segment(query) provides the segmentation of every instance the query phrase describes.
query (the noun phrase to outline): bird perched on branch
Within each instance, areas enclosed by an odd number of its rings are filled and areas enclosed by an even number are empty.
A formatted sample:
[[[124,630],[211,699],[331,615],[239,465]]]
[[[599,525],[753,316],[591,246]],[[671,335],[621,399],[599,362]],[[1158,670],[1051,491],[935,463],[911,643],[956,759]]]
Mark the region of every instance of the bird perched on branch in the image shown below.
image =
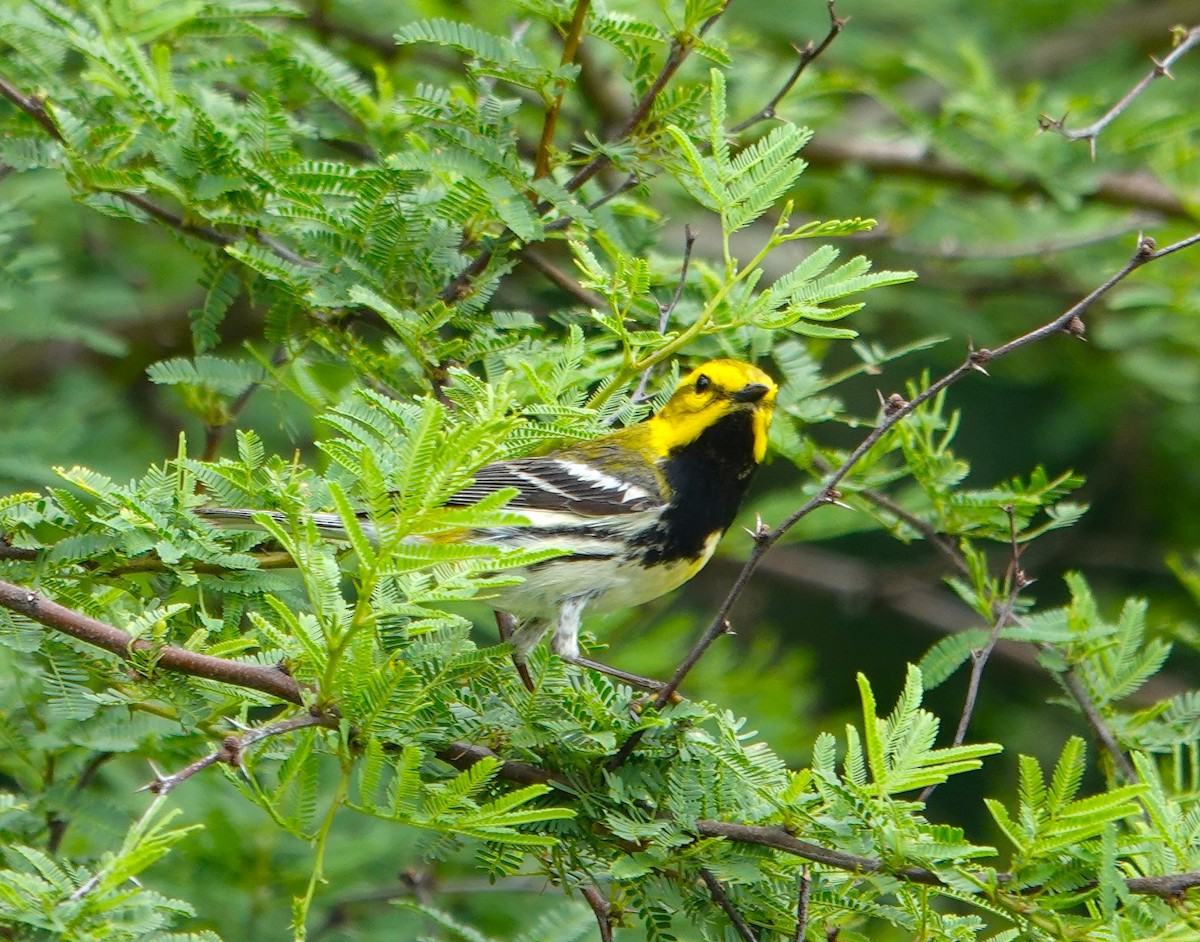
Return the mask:
[[[660,412],[641,423],[539,456],[496,462],[479,469],[472,484],[449,499],[449,506],[468,506],[504,488],[518,491],[506,507],[528,518],[529,524],[465,531],[465,541],[527,549],[558,548],[565,554],[515,570],[524,582],[499,588],[489,603],[499,612],[511,613],[519,622],[510,639],[515,662],[522,668],[529,654],[552,628],[552,650],[565,660],[589,666],[645,687],[655,684],[579,656],[578,635],[584,610],[605,611],[638,605],[671,591],[693,577],[710,559],[720,538],[734,519],[751,478],[764,456],[777,386],[767,374],[751,364],[725,359],[707,362],[686,375]],[[254,528],[253,510],[201,508],[200,515],[223,527]],[[335,538],[346,533],[336,514],[316,514],[313,519],[322,533]]]

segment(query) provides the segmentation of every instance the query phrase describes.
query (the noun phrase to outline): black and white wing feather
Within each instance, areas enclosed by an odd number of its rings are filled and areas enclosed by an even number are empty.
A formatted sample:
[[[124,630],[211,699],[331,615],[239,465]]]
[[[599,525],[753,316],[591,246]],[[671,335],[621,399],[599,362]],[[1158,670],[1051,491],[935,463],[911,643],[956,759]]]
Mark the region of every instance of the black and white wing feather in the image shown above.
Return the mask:
[[[512,509],[569,513],[587,517],[602,517],[641,513],[661,508],[666,502],[658,483],[651,474],[619,475],[603,471],[590,464],[563,457],[546,456],[493,463],[477,471],[474,483],[456,494],[447,502],[449,506],[465,506],[476,502],[502,489],[515,488],[518,493],[507,506]]]

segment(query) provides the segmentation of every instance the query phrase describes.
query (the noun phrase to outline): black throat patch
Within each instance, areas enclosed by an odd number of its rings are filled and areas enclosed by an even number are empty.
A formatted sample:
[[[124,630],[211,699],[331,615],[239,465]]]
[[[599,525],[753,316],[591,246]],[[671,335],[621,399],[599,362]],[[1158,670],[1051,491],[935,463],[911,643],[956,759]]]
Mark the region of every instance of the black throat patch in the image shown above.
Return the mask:
[[[739,411],[724,417],[707,429],[695,441],[671,451],[663,470],[674,496],[657,525],[639,537],[636,544],[646,547],[643,557],[645,563],[652,564],[700,557],[709,538],[726,530],[733,521],[755,470],[752,417],[749,412]]]

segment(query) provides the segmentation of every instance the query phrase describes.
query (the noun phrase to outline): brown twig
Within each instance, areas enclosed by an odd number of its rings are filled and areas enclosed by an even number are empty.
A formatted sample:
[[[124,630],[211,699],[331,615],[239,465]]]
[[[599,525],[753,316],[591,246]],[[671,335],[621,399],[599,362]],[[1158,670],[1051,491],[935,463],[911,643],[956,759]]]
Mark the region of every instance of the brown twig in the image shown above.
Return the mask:
[[[550,154],[558,118],[564,98],[567,84],[565,79],[560,79],[556,84],[555,95],[546,111],[537,149],[533,179],[537,180],[547,175],[550,170]],[[591,0],[577,0],[572,20],[564,39],[563,50],[559,67],[564,68],[573,63],[583,35]]]
[[[337,729],[339,721],[336,711],[315,711],[246,730],[239,734],[227,736],[218,748],[174,773],[165,775],[151,764],[155,779],[142,788],[158,795],[168,794],[189,778],[212,765],[220,763],[241,767],[245,750],[256,743],[271,737],[306,728],[317,727]]]
[[[1138,776],[1132,764],[1121,747],[1115,734],[1099,710],[1073,666],[1069,666],[1064,670],[1056,673],[1063,686],[1076,702],[1100,744],[1108,752],[1117,768],[1128,782],[1138,782]]]
[[[1006,596],[994,618],[988,638],[982,647],[972,652],[972,667],[969,678],[968,687],[959,721],[951,745],[956,748],[964,743],[969,725],[975,709],[984,670],[999,640],[1000,634],[1013,618],[1015,608],[1021,591],[1033,582],[1026,575],[1021,566],[1021,547],[1018,541],[1013,506],[1004,507],[1008,517],[1011,555],[1005,578],[1007,589]],[[936,789],[938,783],[931,783],[919,794],[918,801],[926,802]]]
[[[101,190],[140,210],[152,218],[181,233],[223,248],[234,245],[242,237],[224,233],[212,227],[188,221],[181,214],[163,207],[139,193],[122,190]],[[5,79],[0,76],[0,94],[35,121],[54,139],[66,146],[67,141],[46,108],[44,100],[35,96],[26,96]],[[279,258],[296,265],[313,266],[318,264],[299,255],[272,237],[251,228],[245,234],[274,253]]]
[[[689,225],[685,224],[684,232],[685,240],[680,272],[676,287],[670,300],[666,305],[659,303],[659,317],[657,329],[659,334],[665,334],[671,318],[681,299],[685,288],[692,254],[696,238]],[[644,400],[647,386],[654,367],[649,367],[642,373],[638,384],[631,397],[631,403],[639,403]]]
[[[1053,119],[1044,114],[1039,117],[1039,128],[1043,131],[1052,131],[1061,135],[1070,141],[1087,140],[1092,158],[1096,157],[1096,143],[1099,135],[1108,125],[1125,111],[1155,80],[1163,77],[1172,78],[1170,67],[1192,48],[1200,43],[1200,25],[1176,33],[1176,44],[1172,51],[1162,60],[1151,57],[1154,67],[1141,79],[1105,114],[1091,125],[1073,130],[1065,128],[1065,117]]]
[[[211,656],[172,646],[158,646],[144,640],[134,638],[124,631],[63,606],[29,589],[0,580],[0,606],[23,615],[34,621],[109,652],[126,661],[131,661],[136,651],[154,657],[155,668],[216,681],[259,691],[290,702],[301,703],[302,697],[298,683],[283,670]]]
[[[965,556],[955,543],[937,530],[931,523],[903,507],[887,494],[871,488],[864,488],[855,492],[856,496],[862,498],[917,531],[925,542],[945,556],[958,572],[965,575],[970,571]],[[831,473],[835,468],[819,454],[814,457],[813,466],[823,474]]]
[[[812,887],[809,869],[806,865],[801,870],[798,882],[797,907],[796,911],[797,915],[796,926],[791,942],[803,942],[807,930],[811,892]]]
[[[600,942],[613,942],[613,936],[610,903],[596,886],[580,886],[579,891],[594,913],[598,927]]]
[[[850,17],[840,18],[835,13],[835,0],[827,0],[827,9],[830,20],[830,29],[822,41],[815,47],[811,40],[802,47],[792,45],[798,55],[798,61],[792,72],[774,96],[759,111],[729,129],[729,134],[737,134],[762,121],[775,118],[778,106],[795,85],[806,68],[826,50],[843,30]]]
[[[811,169],[841,168],[848,164],[863,167],[876,173],[936,181],[972,191],[1023,194],[1051,195],[1044,181],[1029,176],[1006,180],[978,172],[942,157],[930,150],[928,144],[914,139],[884,142],[861,138],[839,138],[821,135],[805,145],[804,156]],[[1121,207],[1129,207],[1158,213],[1166,217],[1191,221],[1197,219],[1197,213],[1175,193],[1145,172],[1123,172],[1103,175],[1089,192],[1082,194],[1080,198]]]
[[[593,292],[585,288],[581,284],[539,252],[528,246],[520,252],[520,257],[528,262],[550,282],[588,308],[603,309],[607,307],[605,300]]]
[[[833,868],[853,872],[885,872],[905,881],[934,886],[945,886],[937,875],[921,867],[894,867],[876,859],[848,853],[801,840],[782,828],[701,819],[694,824],[698,836],[715,837],[778,850]],[[301,687],[292,677],[273,668],[240,663],[170,647],[160,649],[157,667],[237,687],[270,692],[287,702],[302,704]],[[44,599],[28,590],[0,581],[0,606],[24,615],[46,627],[64,632],[84,642],[122,656],[127,649],[137,644],[126,632]],[[500,760],[497,777],[517,785],[563,784],[563,794],[573,794],[574,786],[561,775],[531,764],[502,758],[485,746],[455,742],[436,750],[436,757],[461,771],[484,759]],[[1200,885],[1200,871],[1125,879],[1131,893],[1175,900]],[[1012,881],[1008,874],[997,875],[1001,885]],[[31,596],[42,604],[31,605]]]
[[[699,873],[713,899],[724,911],[743,942],[759,942],[758,937],[740,914],[720,882],[708,868],[700,868]]]
[[[656,699],[655,705],[659,710],[715,640],[729,630],[728,617],[766,552],[803,518],[821,506],[839,502],[838,485],[866,455],[896,424],[971,372],[986,372],[986,365],[1033,343],[1063,333],[1076,334],[1083,314],[1100,298],[1141,266],[1200,243],[1200,232],[1161,249],[1156,249],[1153,239],[1141,236],[1131,258],[1119,271],[1070,308],[1042,326],[1018,336],[994,349],[971,349],[962,363],[929,385],[909,402],[896,395],[888,398],[877,425],[824,481],[814,495],[773,530],[760,524],[755,533],[754,547],[710,624],[695,644],[686,659]],[[646,733],[645,728],[634,731],[608,763],[608,768],[613,769],[623,764]]]

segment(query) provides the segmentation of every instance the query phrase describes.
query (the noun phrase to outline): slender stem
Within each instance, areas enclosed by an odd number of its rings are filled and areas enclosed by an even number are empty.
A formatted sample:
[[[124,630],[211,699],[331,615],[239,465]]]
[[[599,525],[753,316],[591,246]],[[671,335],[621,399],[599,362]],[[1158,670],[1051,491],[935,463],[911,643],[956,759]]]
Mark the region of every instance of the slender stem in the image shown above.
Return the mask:
[[[1011,556],[1005,579],[1008,591],[1006,597],[994,619],[990,633],[983,647],[972,652],[972,666],[964,704],[952,743],[952,747],[958,747],[964,743],[971,718],[975,709],[984,670],[1004,628],[1012,619],[1021,590],[1031,583],[1019,564],[1021,549],[1017,536],[1014,512],[1011,505],[1005,508],[1009,524]],[[931,783],[920,794],[918,800],[925,803],[936,789],[938,783]]]
[[[606,307],[606,301],[598,295],[584,287],[577,281],[539,252],[528,246],[520,252],[520,257],[528,262],[550,282],[588,308],[601,309]]]
[[[558,117],[563,102],[567,84],[564,78],[556,82],[556,93],[546,112],[535,161],[534,180],[539,179],[547,175],[550,169],[550,153]],[[574,14],[565,39],[560,65],[563,69],[573,63],[582,38],[591,0],[577,0]]]
[[[806,933],[809,917],[809,909],[812,885],[809,868],[805,866],[801,870],[798,882],[797,914],[796,927],[791,942],[803,942]]]
[[[352,765],[347,762],[343,766],[335,793],[331,800],[329,807],[315,836],[315,848],[313,866],[304,896],[297,900],[293,926],[297,939],[304,939],[306,932],[307,917],[316,892],[317,885],[324,882],[323,867],[328,840],[336,815],[343,805],[348,792]]]
[[[725,912],[743,942],[759,942],[758,937],[753,931],[738,911],[722,885],[713,873],[707,868],[700,868],[699,873],[714,900]]]
[[[729,129],[730,134],[737,134],[762,121],[776,117],[776,111],[780,103],[790,92],[807,67],[828,48],[841,32],[850,18],[839,18],[835,12],[835,0],[827,0],[827,9],[830,20],[830,29],[822,41],[816,47],[810,40],[802,47],[793,46],[799,56],[796,66],[777,92],[759,111]]]
[[[1071,666],[1057,675],[1065,688],[1076,702],[1101,745],[1108,752],[1119,771],[1129,782],[1138,782],[1138,776],[1131,762],[1122,749],[1115,734],[1099,710],[1074,667]]]
[[[594,913],[598,927],[600,942],[613,942],[613,935],[611,917],[611,907],[609,902],[596,886],[582,886],[579,891]]]
[[[684,226],[685,242],[680,273],[675,290],[668,304],[659,306],[658,331],[660,335],[666,333],[671,318],[681,299],[686,283],[691,257],[695,242],[695,237],[689,224]],[[630,399],[633,403],[643,402],[653,367],[648,367],[642,374],[638,384]]]
[[[1152,57],[1154,67],[1143,77],[1106,113],[1091,125],[1073,131],[1064,127],[1065,118],[1051,119],[1043,114],[1039,120],[1040,129],[1055,131],[1071,141],[1087,140],[1094,160],[1096,151],[1096,142],[1101,132],[1120,115],[1156,80],[1163,77],[1171,78],[1170,67],[1192,48],[1200,44],[1200,25],[1183,32],[1173,50],[1161,61]]]
[[[994,349],[970,350],[963,363],[937,379],[908,402],[898,396],[888,397],[878,424],[825,479],[815,494],[774,529],[759,526],[755,534],[755,545],[708,627],[696,643],[687,658],[656,700],[659,709],[716,639],[728,630],[728,617],[766,552],[802,519],[823,505],[837,502],[839,484],[893,427],[924,404],[973,371],[986,373],[985,365],[1030,344],[1064,332],[1074,335],[1082,324],[1081,315],[1101,297],[1139,267],[1200,242],[1200,232],[1161,249],[1156,249],[1153,239],[1140,237],[1134,255],[1120,270],[1074,305],[1044,325],[1019,336]],[[646,733],[646,728],[634,731],[608,763],[610,769],[618,767],[625,762]]]
[[[250,746],[268,738],[306,728],[317,727],[336,729],[340,720],[335,711],[319,711],[295,716],[259,727],[248,729],[240,734],[227,736],[218,748],[173,774],[163,775],[155,771],[155,779],[145,787],[156,795],[166,795],[189,778],[211,765],[222,763],[241,767],[244,752]]]

